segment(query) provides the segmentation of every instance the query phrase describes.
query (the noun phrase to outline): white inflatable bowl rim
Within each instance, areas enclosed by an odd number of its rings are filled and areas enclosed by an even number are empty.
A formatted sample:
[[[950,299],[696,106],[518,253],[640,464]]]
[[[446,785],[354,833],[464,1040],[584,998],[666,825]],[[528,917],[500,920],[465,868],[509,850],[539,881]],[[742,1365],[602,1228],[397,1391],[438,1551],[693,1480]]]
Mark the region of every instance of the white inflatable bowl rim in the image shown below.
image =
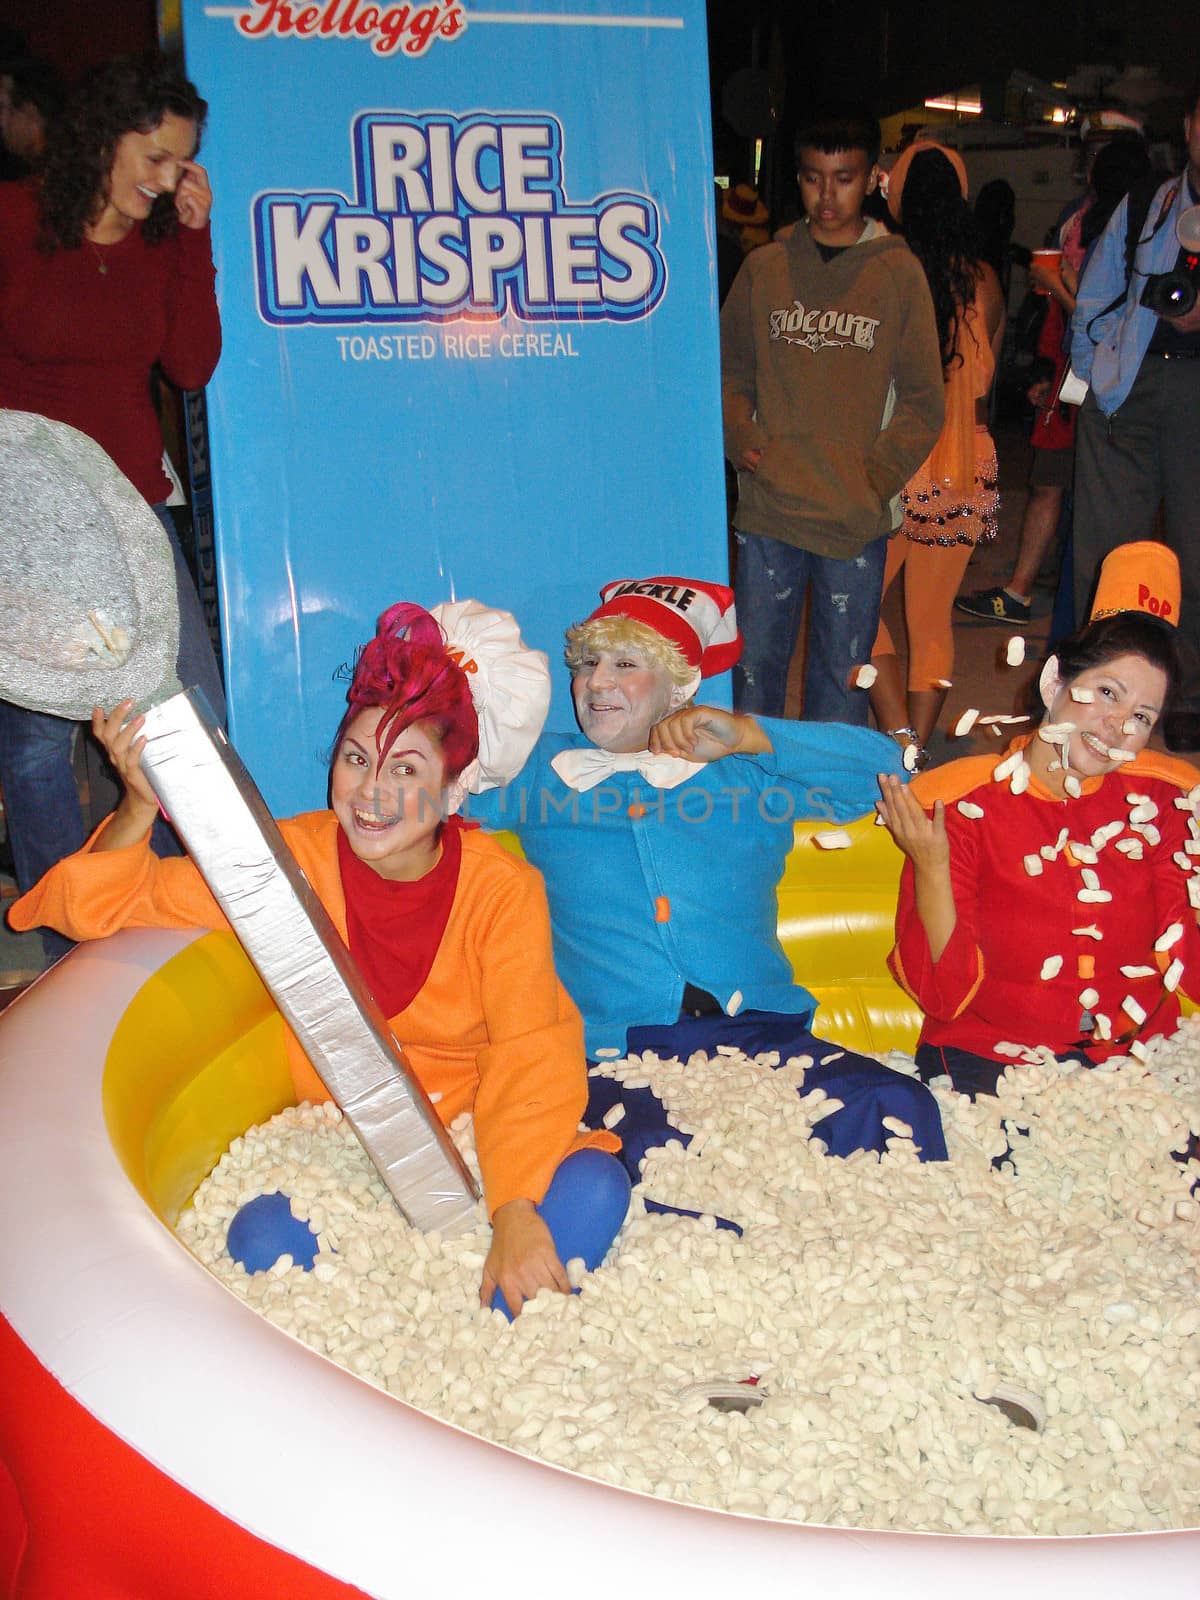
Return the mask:
[[[410,1600],[415,1582],[445,1580],[467,1550],[489,1553],[474,1574],[500,1595],[528,1593],[533,1571],[556,1575],[577,1600],[609,1600],[613,1583],[636,1573],[639,1588],[685,1583],[691,1595],[725,1599],[736,1585],[791,1599],[798,1581],[839,1592],[959,1600],[967,1585],[1016,1583],[1031,1600],[1125,1600],[1143,1586],[1188,1593],[1200,1552],[1197,1530],[1052,1539],[908,1533],[802,1525],[698,1508],[624,1490],[512,1452],[394,1399],[272,1327],[214,1279],[145,1203],[118,1160],[105,1124],[100,1091],[109,1041],[141,986],[201,934],[137,930],[77,950],[36,984],[0,1018],[0,1189],[10,1223],[0,1232],[0,1311],[52,1376],[111,1432],[235,1523],[330,1575],[383,1600]],[[595,1545],[602,1559],[579,1559]]]

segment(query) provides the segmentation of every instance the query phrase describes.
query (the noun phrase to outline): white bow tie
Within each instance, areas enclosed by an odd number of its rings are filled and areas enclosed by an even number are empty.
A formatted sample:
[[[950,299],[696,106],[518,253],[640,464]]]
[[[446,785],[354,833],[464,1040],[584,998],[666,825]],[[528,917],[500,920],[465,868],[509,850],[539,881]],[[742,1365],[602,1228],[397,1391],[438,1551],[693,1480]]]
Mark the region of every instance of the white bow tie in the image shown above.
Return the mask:
[[[551,765],[563,782],[574,791],[586,792],[617,772],[637,772],[656,788],[669,789],[678,786],[702,769],[703,764],[664,754],[653,754],[648,751],[617,754],[592,746],[563,750],[552,758]]]

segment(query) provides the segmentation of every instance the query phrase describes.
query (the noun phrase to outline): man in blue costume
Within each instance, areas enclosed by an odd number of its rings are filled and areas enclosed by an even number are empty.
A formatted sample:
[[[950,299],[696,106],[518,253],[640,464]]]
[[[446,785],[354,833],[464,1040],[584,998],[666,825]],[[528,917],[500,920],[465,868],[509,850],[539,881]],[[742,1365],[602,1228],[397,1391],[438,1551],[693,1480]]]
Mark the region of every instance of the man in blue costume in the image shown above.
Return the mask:
[[[730,1044],[750,1054],[811,1055],[804,1092],[819,1086],[845,1106],[819,1126],[832,1154],[885,1147],[884,1116],[906,1121],[925,1160],[946,1158],[937,1105],[920,1082],[815,1037],[809,1028],[817,1002],[795,979],[777,936],[777,892],[798,817],[848,820],[872,809],[878,772],[899,770],[895,743],[864,728],[753,717],[693,703],[700,680],[731,668],[742,648],[730,588],[667,576],[608,583],[597,611],[567,632],[567,653],[579,733],[542,735],[516,781],[471,799],[471,814],[490,826],[511,829],[546,880],[558,973],[583,1014],[589,1054],[652,1050],[664,1059]],[[590,1119],[619,1097],[627,1110],[620,1131],[632,1161],[663,1138],[663,1119],[649,1104],[631,1107],[631,1091],[594,1077]]]

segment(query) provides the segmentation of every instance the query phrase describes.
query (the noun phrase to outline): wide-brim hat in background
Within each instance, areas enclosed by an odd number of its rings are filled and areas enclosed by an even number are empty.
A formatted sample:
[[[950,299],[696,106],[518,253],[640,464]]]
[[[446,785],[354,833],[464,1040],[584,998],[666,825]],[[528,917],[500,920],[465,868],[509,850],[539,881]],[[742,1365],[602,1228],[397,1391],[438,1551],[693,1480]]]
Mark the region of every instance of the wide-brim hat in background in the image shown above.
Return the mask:
[[[122,698],[147,703],[179,688],[175,675],[179,627],[173,556],[164,529],[149,505],[94,439],[68,426],[32,413],[0,409],[0,697],[29,709],[78,720],[87,719],[96,703],[108,710]]]
[[[769,216],[768,208],[753,185],[746,183],[740,183],[724,190],[721,209],[723,219],[737,226],[758,226],[766,223]]]

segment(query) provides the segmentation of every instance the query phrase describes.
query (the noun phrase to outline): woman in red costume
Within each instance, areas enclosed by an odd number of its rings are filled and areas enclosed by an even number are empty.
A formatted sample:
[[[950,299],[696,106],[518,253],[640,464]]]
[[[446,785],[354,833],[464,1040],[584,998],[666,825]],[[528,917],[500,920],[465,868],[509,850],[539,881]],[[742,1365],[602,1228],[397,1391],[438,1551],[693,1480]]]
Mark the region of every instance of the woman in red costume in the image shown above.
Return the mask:
[[[550,1228],[539,1210],[554,1182],[577,1213],[590,1213],[595,1232],[585,1256],[600,1259],[623,1220],[630,1190],[625,1171],[606,1152],[620,1147],[613,1134],[577,1132],[588,1095],[581,1019],[554,972],[546,901],[540,874],[449,811],[463,797],[459,779],[480,748],[479,726],[468,675],[449,652],[438,622],[419,606],[397,604],[384,613],[357,663],[331,759],[330,808],[281,822],[282,835],[350,950],[444,1124],[472,1112],[485,1198],[493,1231],[480,1291],[484,1304],[498,1292],[514,1311],[545,1286],[565,1293],[570,1286]],[[9,914],[14,928],[47,923],[76,940],[103,937],[123,927],[222,927],[226,922],[195,865],[184,859],[158,859],[148,846],[158,803],[141,767],[141,721],[128,701],[93,717],[93,729],[125,783],[123,799],[82,851],[59,863]],[[291,1040],[297,1099],[326,1099],[325,1087]]]
[[[947,1074],[964,1094],[992,1093],[1012,1061],[1037,1059],[1042,1047],[1086,1065],[1140,1050],[1142,1040],[1173,1031],[1179,1016],[1179,994],[1200,995],[1200,940],[1194,907],[1200,900],[1200,827],[1194,814],[1200,775],[1190,764],[1147,747],[1177,678],[1172,627],[1180,610],[1178,565],[1168,548],[1149,542],[1121,547],[1104,562],[1092,620],[1047,661],[1039,685],[1047,716],[1035,733],[1018,738],[1004,755],[966,758],[923,775],[907,790],[892,776],[881,777],[878,810],[905,855],[891,969],[926,1014],[915,1061],[924,1080]]]
[[[116,59],[88,75],[50,135],[38,174],[28,182],[0,184],[0,407],[35,413],[72,426],[97,441],[154,509],[172,544],[180,621],[177,675],[184,687],[200,686],[221,722],[226,714],[222,685],[200,602],[166,506],[174,486],[164,470],[162,433],[152,397],[155,372],[182,389],[201,389],[215,370],[221,345],[209,222],[213,197],[205,170],[194,159],[208,106],[190,82],[165,57]],[[0,773],[19,888],[28,890],[54,862],[83,844],[84,830],[71,762],[77,723],[0,700]],[[166,853],[177,848],[168,830],[159,829],[154,844]],[[47,949],[58,956],[66,946],[51,935]]]

